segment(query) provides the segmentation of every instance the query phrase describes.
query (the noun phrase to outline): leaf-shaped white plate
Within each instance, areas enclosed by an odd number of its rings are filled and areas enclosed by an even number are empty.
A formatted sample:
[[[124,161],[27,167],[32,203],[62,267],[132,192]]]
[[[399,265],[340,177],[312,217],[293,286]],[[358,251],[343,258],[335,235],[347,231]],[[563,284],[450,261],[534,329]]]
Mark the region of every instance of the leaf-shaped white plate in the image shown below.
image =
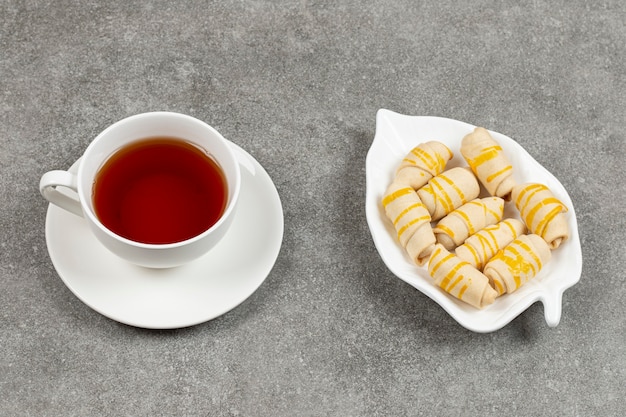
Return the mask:
[[[568,207],[567,218],[570,230],[570,238],[557,249],[552,251],[552,259],[543,268],[538,275],[515,292],[500,297],[491,305],[479,310],[449,295],[435,285],[426,268],[415,266],[397,240],[394,228],[385,216],[381,203],[382,196],[393,179],[396,169],[406,154],[419,143],[431,140],[437,140],[447,145],[455,155],[448,163],[446,169],[458,166],[468,166],[460,154],[460,144],[463,137],[474,130],[475,126],[448,118],[402,115],[382,108],[377,114],[375,137],[366,159],[366,217],[376,247],[383,261],[394,274],[432,299],[448,312],[459,324],[470,330],[483,333],[495,331],[503,327],[538,300],[543,303],[547,325],[553,327],[559,324],[561,315],[563,291],[579,282],[582,269],[582,256],[574,207],[568,193],[559,181],[513,140],[502,134],[490,131],[491,135],[500,145],[514,167],[514,179],[518,182],[536,182],[544,184]],[[505,217],[520,218],[512,202],[505,204]],[[482,189],[481,197],[486,195]]]

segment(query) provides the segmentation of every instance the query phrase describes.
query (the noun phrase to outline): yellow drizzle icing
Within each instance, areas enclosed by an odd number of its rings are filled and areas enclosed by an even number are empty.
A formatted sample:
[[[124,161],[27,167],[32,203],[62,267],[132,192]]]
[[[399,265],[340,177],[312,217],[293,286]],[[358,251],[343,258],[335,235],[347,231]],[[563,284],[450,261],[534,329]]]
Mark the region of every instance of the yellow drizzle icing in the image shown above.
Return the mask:
[[[398,230],[398,238],[400,238],[403,233],[411,226],[416,223],[423,221],[427,221],[431,220],[429,215],[426,216],[418,217],[408,222],[403,227]]]
[[[483,254],[492,253],[495,251],[495,239],[494,235],[490,232],[488,234],[490,238],[494,241],[494,247],[490,241],[484,234],[476,235],[478,240],[480,243]],[[487,252],[487,250],[486,246],[490,247],[489,248],[489,252]]]
[[[505,290],[502,285],[502,283],[498,280],[493,280],[494,285],[497,287],[498,294],[502,294],[506,291]]]
[[[541,184],[531,184],[523,189],[518,196],[515,202],[515,204],[521,212],[522,211],[523,211],[525,207],[520,207],[522,199],[523,199],[525,194],[530,191],[535,190],[535,191],[531,193],[527,200],[527,204],[535,193],[544,190],[545,190],[549,189],[545,186]]]
[[[451,279],[452,279],[458,270],[466,263],[462,261],[461,261],[451,269],[440,282],[440,287],[449,292],[450,291],[446,288]]]
[[[465,247],[469,250],[473,257],[476,265],[479,266],[480,266],[482,262],[481,261],[479,255],[476,250],[472,245],[466,244]]]
[[[512,166],[510,165],[509,165],[504,168],[488,176],[486,179],[487,182],[490,182],[497,177],[502,174],[510,170],[512,170]]]
[[[516,288],[520,287],[522,283],[521,280],[523,274],[525,277],[530,278],[534,277],[538,271],[543,267],[540,259],[534,252],[531,247],[522,241],[516,239],[512,244],[506,247],[503,251],[499,251],[493,259],[500,259],[506,264],[515,282]],[[527,259],[521,252],[525,252],[531,258],[533,262]]]
[[[457,214],[463,219],[467,226],[469,231],[469,235],[473,235],[475,232],[474,227],[469,216],[464,212],[458,209],[455,213]]]
[[[452,258],[455,255],[449,254],[444,257],[436,264],[431,268],[431,274],[434,276],[437,271],[443,263]],[[434,259],[441,253],[441,249],[439,247],[432,255],[432,259]]]
[[[461,299],[462,299],[464,293],[467,289],[470,283],[471,283],[471,278],[468,283],[469,284],[465,284],[460,290],[458,294],[458,298]]]
[[[551,210],[539,223],[537,226],[537,234],[541,235],[543,237],[544,232],[547,225],[555,216],[563,211],[563,207],[559,205]]]
[[[461,274],[455,277],[457,273],[462,267],[470,264],[457,258],[458,259],[458,263],[448,271],[438,285],[444,290],[449,293],[459,284],[465,281],[466,277]],[[449,253],[441,259],[429,269],[431,276],[434,276],[441,266],[447,262],[455,258],[454,254]],[[467,282],[461,287],[457,296],[460,300],[462,297],[471,282]],[[442,252],[441,248],[437,248],[431,256],[431,262],[433,262]]]
[[[439,177],[442,179],[450,185],[455,191],[460,198],[463,205],[466,201],[466,200],[465,196],[461,189],[451,180],[447,177],[442,175]]]
[[[488,161],[497,157],[502,149],[499,145],[495,145],[482,149],[477,157],[473,159],[468,160],[468,164],[469,164],[473,172],[476,173],[477,167]]]
[[[505,220],[503,223],[504,224],[509,227],[514,238],[514,239],[517,238],[517,232],[513,226],[510,222]]]
[[[533,250],[530,246],[523,242],[518,240],[518,245],[522,248],[530,255],[538,269],[536,271],[533,267],[534,274],[533,272],[533,275],[537,273],[542,267],[542,263],[540,259]]]
[[[436,194],[433,189],[431,184],[429,183],[420,189],[420,190],[428,193],[435,199],[436,199]]]
[[[438,224],[434,229],[440,230],[452,238],[454,238],[454,232],[448,227],[442,224]]]
[[[393,222],[394,226],[398,224],[402,217],[412,210],[417,208],[422,207],[425,209],[425,207],[422,202],[417,202],[413,204],[404,209],[396,218]]]
[[[530,263],[526,261],[521,253],[517,249],[512,246],[505,249],[505,254],[502,259],[507,265],[512,275],[515,282],[516,288],[519,288],[521,284],[521,274],[527,275],[532,268],[534,276],[534,267]]]
[[[500,221],[502,217],[502,214],[500,213],[487,208],[485,205],[485,207],[488,213],[492,215],[496,220],[496,221]]]
[[[550,204],[557,204],[560,212],[561,208],[561,204],[559,200],[553,197],[548,198],[543,199],[530,209],[526,215],[525,214],[526,221],[529,226],[533,224],[534,218],[538,211],[543,207]],[[527,203],[525,207],[529,204]]]
[[[444,178],[443,175],[431,180],[431,182],[433,189],[433,195],[436,201],[440,202],[444,208],[447,213],[453,210],[453,205],[449,195],[447,193],[441,184],[437,180],[437,178]],[[434,193],[434,187],[437,187],[439,189],[439,193]]]
[[[448,292],[452,291],[452,290],[459,282],[463,281],[463,276],[464,275],[460,274],[459,275],[448,287],[449,288],[443,288]]]
[[[385,208],[392,202],[398,198],[403,196],[406,195],[413,193],[414,191],[413,189],[409,187],[405,187],[398,190],[390,194],[389,194],[383,198],[382,203]]]
[[[554,217],[560,213],[567,211],[567,207],[559,200],[555,198],[546,186],[542,184],[531,184],[524,188],[520,193],[515,201],[515,203],[519,210],[527,226],[536,234],[543,236],[547,226]],[[555,205],[535,225],[535,218],[538,212],[543,208],[551,205]],[[534,204],[530,205],[534,195],[543,191],[547,191],[547,196]]]
[[[441,181],[445,182],[452,190],[454,190],[461,199],[463,205],[466,201],[465,196],[461,189],[451,180],[443,174],[437,177],[433,178],[430,183],[433,187],[437,187],[439,189],[440,193],[435,193],[433,189],[432,193],[436,200],[440,202],[446,212],[450,212],[454,210],[454,205],[450,195],[444,186],[444,185],[439,182]]]
[[[410,152],[423,162],[425,166],[431,169],[435,169],[437,167],[438,163],[430,154],[423,149],[418,147],[416,147]]]
[[[457,284],[463,280],[464,277],[461,273],[457,278],[457,279],[452,282],[448,288],[443,288],[448,292],[450,292]]]
[[[445,166],[446,162],[443,158],[439,153],[436,153],[437,160],[438,162],[438,166],[436,167],[437,171],[437,173],[441,172]]]

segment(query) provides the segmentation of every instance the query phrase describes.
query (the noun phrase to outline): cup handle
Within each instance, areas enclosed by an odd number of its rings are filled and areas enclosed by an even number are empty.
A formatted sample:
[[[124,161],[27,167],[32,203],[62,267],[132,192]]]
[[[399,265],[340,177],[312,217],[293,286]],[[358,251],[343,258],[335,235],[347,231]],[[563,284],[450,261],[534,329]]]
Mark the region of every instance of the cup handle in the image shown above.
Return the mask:
[[[77,176],[67,171],[58,170],[54,170],[45,173],[41,178],[39,188],[42,195],[49,202],[78,216],[83,217],[83,211],[80,202],[77,197],[73,197],[65,193],[60,192],[57,187],[65,187],[77,193]]]

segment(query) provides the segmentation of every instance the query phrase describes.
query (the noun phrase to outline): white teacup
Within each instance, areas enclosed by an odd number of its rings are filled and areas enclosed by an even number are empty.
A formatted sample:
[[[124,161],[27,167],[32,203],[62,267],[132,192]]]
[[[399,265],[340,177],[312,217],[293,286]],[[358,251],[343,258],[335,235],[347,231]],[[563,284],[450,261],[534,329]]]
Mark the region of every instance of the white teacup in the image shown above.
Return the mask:
[[[205,123],[190,116],[169,112],[153,112],[131,116],[116,123],[107,128],[90,143],[79,162],[77,174],[58,170],[48,172],[43,175],[40,182],[40,192],[49,202],[85,219],[90,229],[98,240],[114,254],[132,263],[142,266],[154,268],[165,268],[177,266],[190,262],[208,252],[226,233],[233,219],[240,188],[241,177],[239,164],[228,142],[213,128]],[[227,188],[227,197],[225,209],[218,221],[206,230],[188,239],[172,243],[157,244],[151,243],[143,243],[120,236],[104,226],[97,216],[94,207],[92,192],[97,173],[110,156],[122,147],[139,140],[154,137],[168,137],[177,138],[193,144],[206,152],[220,167],[224,175]],[[67,187],[76,193],[60,192],[56,187]]]

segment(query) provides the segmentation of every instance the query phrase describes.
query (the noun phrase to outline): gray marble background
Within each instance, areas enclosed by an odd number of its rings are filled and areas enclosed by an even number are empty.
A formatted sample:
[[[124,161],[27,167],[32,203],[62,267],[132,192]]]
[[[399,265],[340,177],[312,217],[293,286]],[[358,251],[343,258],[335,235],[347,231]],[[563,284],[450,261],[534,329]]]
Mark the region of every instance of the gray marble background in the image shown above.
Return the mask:
[[[626,110],[626,4],[621,1],[279,1],[51,1],[3,0],[0,11],[0,416],[196,415],[271,416],[393,416],[425,415],[625,416],[626,354],[625,196]],[[180,330],[152,331],[122,325],[95,312],[77,299],[59,278],[48,256],[44,234],[46,206],[36,186],[46,170],[68,167],[104,127],[126,116],[152,110],[178,111],[203,119],[254,156],[267,169],[281,196],[285,218],[284,242],[276,265],[260,289],[236,309],[210,322]],[[542,304],[535,304],[499,332],[478,335],[462,328],[431,300],[392,275],[376,253],[364,216],[365,157],[375,133],[375,113],[382,107],[406,114],[443,116],[486,127],[512,137],[562,182],[573,199],[579,223],[584,261],[581,282],[564,293],[562,322],[555,329],[546,326]]]

